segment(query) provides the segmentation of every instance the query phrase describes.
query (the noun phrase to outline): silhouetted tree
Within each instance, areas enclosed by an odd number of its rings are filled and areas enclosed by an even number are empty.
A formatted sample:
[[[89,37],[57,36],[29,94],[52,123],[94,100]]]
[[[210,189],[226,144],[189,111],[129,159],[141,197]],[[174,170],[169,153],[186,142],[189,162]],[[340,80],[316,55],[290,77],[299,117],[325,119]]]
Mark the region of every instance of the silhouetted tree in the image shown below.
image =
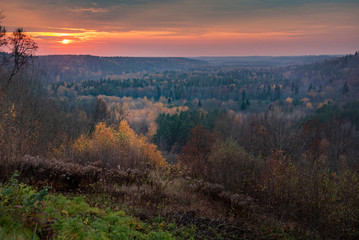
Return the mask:
[[[0,25],[0,52],[3,45],[4,47],[7,43],[5,36],[6,36],[6,29],[5,27]],[[4,16],[1,11],[0,14],[0,23],[1,25],[2,20],[4,17]],[[3,64],[2,58],[0,61],[0,72],[2,71],[1,67]]]
[[[6,29],[5,27],[0,25],[0,47],[4,46],[4,44],[5,46],[7,42],[5,38],[6,33]],[[0,12],[0,24],[2,21],[3,18],[4,20],[4,16],[2,12]]]
[[[12,79],[19,71],[24,65],[26,65],[33,56],[33,55],[36,51],[38,47],[35,41],[30,37],[23,32],[25,31],[21,28],[17,28],[9,38],[8,43],[10,47],[11,53],[12,63],[12,67],[9,79],[8,80],[8,84],[10,83]]]
[[[6,28],[2,26],[0,26],[0,47],[4,46],[4,44],[5,46],[7,42],[5,38],[6,32]]]

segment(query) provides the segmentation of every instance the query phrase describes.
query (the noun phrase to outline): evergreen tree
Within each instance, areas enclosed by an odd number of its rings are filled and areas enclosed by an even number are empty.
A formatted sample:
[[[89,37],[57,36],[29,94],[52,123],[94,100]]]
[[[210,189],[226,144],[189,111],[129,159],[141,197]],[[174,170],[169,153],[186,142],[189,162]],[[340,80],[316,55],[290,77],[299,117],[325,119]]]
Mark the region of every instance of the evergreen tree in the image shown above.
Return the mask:
[[[282,93],[281,92],[280,86],[278,85],[276,85],[275,90],[274,96],[274,100],[276,100],[280,99]]]
[[[313,87],[312,83],[311,83],[308,89],[308,93]]]
[[[243,89],[242,94],[242,101],[245,101],[246,99],[246,93],[245,89]]]
[[[245,102],[246,101],[242,101],[241,107],[241,111],[242,109],[243,111],[247,109],[247,106]]]

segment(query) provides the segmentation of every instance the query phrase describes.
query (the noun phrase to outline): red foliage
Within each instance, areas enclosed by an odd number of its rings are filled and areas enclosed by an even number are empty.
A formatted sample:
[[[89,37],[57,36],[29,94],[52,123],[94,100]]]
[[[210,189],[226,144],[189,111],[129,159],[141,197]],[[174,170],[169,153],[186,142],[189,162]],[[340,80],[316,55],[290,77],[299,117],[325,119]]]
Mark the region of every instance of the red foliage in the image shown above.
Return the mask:
[[[212,145],[215,143],[216,139],[215,135],[211,133],[207,130],[202,128],[202,126],[198,125],[192,129],[190,137],[186,144],[182,150],[180,156],[180,160],[182,164],[186,166],[191,173],[195,176],[199,176],[203,172],[207,164],[208,153],[209,155]]]

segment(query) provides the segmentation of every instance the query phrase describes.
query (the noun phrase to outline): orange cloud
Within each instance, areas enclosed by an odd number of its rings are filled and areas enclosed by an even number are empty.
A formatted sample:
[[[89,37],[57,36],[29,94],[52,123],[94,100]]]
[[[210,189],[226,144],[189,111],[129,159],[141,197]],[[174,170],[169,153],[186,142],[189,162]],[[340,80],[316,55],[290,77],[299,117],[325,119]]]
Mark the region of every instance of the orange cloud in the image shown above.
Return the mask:
[[[344,0],[339,2],[322,0],[306,1],[298,1],[227,0],[221,1],[216,0],[166,1],[153,0],[139,1],[116,1],[110,0],[78,1],[67,0],[59,1],[24,0],[12,0],[2,6],[6,16],[2,24],[8,27],[9,32],[16,27],[21,26],[31,34],[39,44],[39,54],[63,53],[78,54],[150,56],[229,55],[268,55],[337,54],[354,52],[358,50],[359,34],[359,19],[358,14],[359,2],[354,0]],[[61,44],[63,39],[68,39],[72,43],[65,46]]]
[[[101,40],[147,39],[166,39],[170,40],[197,39],[244,39],[254,39],[256,40],[265,38],[268,39],[288,39],[305,34],[301,32],[269,32],[249,33],[217,32],[213,31],[200,34],[189,34],[185,35],[174,31],[138,31],[116,32],[110,32],[100,31],[81,29],[69,29],[73,32],[28,32],[33,37],[41,41],[51,41],[51,39],[56,40],[60,38],[66,37],[71,39],[75,39],[81,42]],[[76,30],[81,30],[77,33]]]

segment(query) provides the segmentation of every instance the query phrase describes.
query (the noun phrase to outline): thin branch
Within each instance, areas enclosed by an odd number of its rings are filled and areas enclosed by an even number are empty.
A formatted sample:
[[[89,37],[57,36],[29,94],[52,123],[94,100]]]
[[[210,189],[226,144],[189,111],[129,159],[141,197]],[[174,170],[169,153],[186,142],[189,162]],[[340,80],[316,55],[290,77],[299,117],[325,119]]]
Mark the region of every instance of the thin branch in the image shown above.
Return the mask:
[[[36,51],[38,47],[36,43],[28,36],[25,34],[23,28],[19,28],[14,31],[12,36],[9,39],[9,43],[11,50],[11,54],[13,58],[13,67],[10,76],[8,80],[8,84],[10,83],[12,79],[19,71],[22,67],[26,65],[33,56],[33,55]]]

